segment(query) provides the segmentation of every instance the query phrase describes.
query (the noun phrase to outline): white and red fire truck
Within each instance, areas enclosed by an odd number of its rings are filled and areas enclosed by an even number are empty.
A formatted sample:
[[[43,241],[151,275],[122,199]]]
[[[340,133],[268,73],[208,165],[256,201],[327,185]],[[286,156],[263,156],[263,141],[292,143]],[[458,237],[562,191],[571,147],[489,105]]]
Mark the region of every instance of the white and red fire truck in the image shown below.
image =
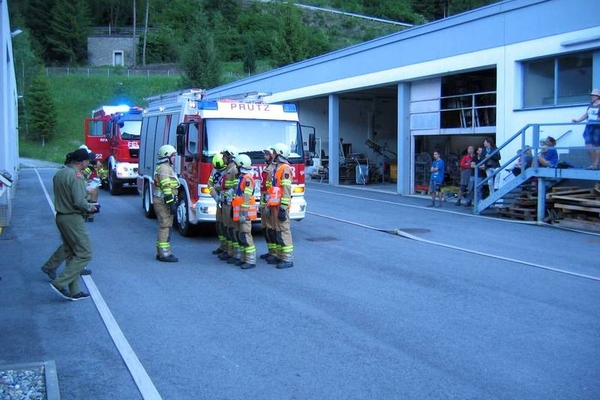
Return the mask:
[[[294,172],[290,218],[296,220],[304,219],[306,210],[304,153],[301,129],[295,104],[268,104],[261,101],[261,96],[247,96],[241,99],[225,99],[213,100],[206,98],[204,91],[194,89],[156,96],[146,99],[149,103],[144,113],[142,125],[139,174],[137,180],[138,193],[142,196],[142,203],[145,215],[149,218],[155,217],[152,205],[152,195],[154,188],[153,176],[157,159],[156,153],[160,146],[171,143],[178,151],[174,168],[179,177],[180,187],[176,220],[179,233],[185,236],[191,235],[201,223],[215,222],[216,203],[210,195],[207,185],[212,168],[212,157],[228,145],[235,146],[239,152],[250,155],[258,184],[260,179],[264,161],[263,149],[269,148],[276,143],[284,143],[292,149],[289,160]],[[257,184],[257,197],[260,188]]]
[[[132,107],[125,105],[118,106],[104,106],[92,112],[92,118],[85,118],[85,143],[96,155],[97,160],[101,162],[102,168],[106,168],[106,176],[102,178],[108,186],[110,193],[114,195],[122,192],[123,185],[131,185],[135,184],[138,172],[138,162],[143,108]]]

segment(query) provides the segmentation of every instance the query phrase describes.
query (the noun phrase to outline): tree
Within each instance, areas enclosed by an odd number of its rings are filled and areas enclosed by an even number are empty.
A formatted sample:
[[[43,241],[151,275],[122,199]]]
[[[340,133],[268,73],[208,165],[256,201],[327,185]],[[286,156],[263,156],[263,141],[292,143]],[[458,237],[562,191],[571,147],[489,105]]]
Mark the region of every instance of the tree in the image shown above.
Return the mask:
[[[221,68],[212,34],[206,30],[201,30],[195,36],[194,34],[189,42],[183,49],[180,67],[182,71],[182,86],[208,89],[220,85]]]
[[[49,56],[60,63],[65,63],[69,65],[83,63],[87,63],[87,43],[88,29],[91,23],[90,11],[85,0],[57,0],[55,5],[52,10],[50,21],[50,31],[47,38],[49,49]]]
[[[30,95],[32,99],[45,99],[36,103],[35,107],[31,107],[29,111],[30,120],[30,133],[27,138],[29,141],[41,141],[43,147],[46,142],[51,141],[54,136],[57,123],[55,108],[51,95],[49,83],[47,78],[42,71],[33,79],[31,87]]]
[[[285,65],[304,60],[308,54],[308,35],[306,27],[302,22],[300,12],[296,6],[291,3],[287,3],[281,7],[279,22],[279,31],[273,49],[272,58],[276,66],[280,67]]]
[[[244,72],[250,75],[256,73],[256,51],[253,40],[249,37],[246,41],[244,48],[244,55],[243,64]]]

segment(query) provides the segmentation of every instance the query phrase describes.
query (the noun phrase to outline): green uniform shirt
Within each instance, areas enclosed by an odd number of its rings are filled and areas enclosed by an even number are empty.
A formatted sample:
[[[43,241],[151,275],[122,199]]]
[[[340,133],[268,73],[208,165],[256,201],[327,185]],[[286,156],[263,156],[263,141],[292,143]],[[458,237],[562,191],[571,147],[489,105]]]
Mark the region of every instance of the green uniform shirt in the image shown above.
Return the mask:
[[[92,211],[92,206],[87,200],[87,193],[85,189],[85,184],[83,174],[70,165],[62,167],[53,177],[54,199],[54,203],[55,211],[60,214],[86,214]]]

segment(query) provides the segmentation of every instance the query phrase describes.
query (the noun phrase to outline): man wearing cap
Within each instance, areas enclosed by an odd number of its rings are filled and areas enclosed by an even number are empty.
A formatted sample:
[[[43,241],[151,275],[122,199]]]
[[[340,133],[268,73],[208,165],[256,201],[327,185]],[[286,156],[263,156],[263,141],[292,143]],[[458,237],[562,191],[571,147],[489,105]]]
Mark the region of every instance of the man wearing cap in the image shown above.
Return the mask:
[[[556,144],[556,140],[552,137],[548,136],[543,142],[544,146],[542,150],[538,156],[538,162],[540,166],[545,167],[552,168],[556,168],[558,161],[558,155],[556,150],[554,147]]]
[[[590,94],[591,96],[591,102],[586,111],[581,117],[572,120],[572,122],[577,123],[587,120],[588,122],[584,130],[583,134],[585,145],[593,148],[587,151],[593,163],[586,169],[597,170],[600,168],[600,148],[600,89],[593,89]]]
[[[44,264],[41,269],[52,281],[58,276],[56,272],[59,267],[67,258],[66,244],[62,243]],[[88,156],[91,163],[95,159],[95,153],[91,152],[84,144],[79,148],[88,150]],[[71,156],[75,153],[68,153],[64,163],[66,166],[72,162]],[[92,271],[85,267],[79,275],[91,275]],[[82,172],[84,184],[88,184],[85,171],[90,167],[88,165]],[[92,200],[90,191],[88,190],[86,185],[86,191],[88,194],[88,201],[92,203],[97,203],[97,195],[95,201],[90,201]],[[88,221],[93,221],[93,214],[88,214],[84,217]]]
[[[87,201],[84,179],[81,171],[86,168],[89,162],[89,156],[87,150],[79,149],[67,155],[65,165],[53,176],[54,204],[56,215],[56,224],[62,238],[63,244],[61,245],[66,261],[66,268],[57,278],[54,270],[43,270],[52,278],[52,272],[55,277],[50,284],[51,288],[62,297],[72,302],[89,298],[89,294],[81,291],[79,285],[79,276],[91,260],[92,256],[92,250],[90,238],[84,223],[85,214],[97,212],[97,207]]]

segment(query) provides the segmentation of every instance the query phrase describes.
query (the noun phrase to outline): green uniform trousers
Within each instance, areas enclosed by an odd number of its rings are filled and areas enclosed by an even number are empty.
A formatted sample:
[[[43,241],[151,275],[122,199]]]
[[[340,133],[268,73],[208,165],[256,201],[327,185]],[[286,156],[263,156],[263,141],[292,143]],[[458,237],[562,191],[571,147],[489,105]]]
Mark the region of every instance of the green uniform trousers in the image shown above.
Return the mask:
[[[90,239],[82,214],[56,214],[56,224],[62,238],[63,243],[54,254],[60,254],[61,248],[66,262],[66,267],[62,273],[52,282],[56,287],[61,288],[68,286],[72,296],[80,292],[79,281],[80,274],[92,259],[92,248]]]

